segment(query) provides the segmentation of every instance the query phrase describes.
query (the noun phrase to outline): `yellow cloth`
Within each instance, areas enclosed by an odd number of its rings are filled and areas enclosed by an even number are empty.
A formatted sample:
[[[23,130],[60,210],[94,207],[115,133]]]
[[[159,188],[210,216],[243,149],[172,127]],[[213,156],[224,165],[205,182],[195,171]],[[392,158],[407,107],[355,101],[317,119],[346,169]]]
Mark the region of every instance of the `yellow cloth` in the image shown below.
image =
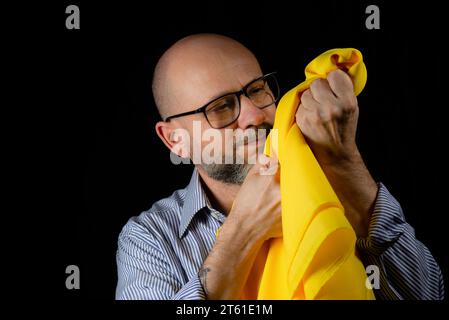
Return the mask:
[[[273,130],[266,141],[265,152],[269,156],[271,151],[277,155],[280,165],[280,176],[283,238],[271,239],[264,244],[255,261],[242,294],[242,299],[374,299],[373,291],[366,287],[366,275],[364,267],[355,254],[356,235],[344,214],[344,209],[319,165],[295,121],[295,114],[300,101],[300,94],[307,89],[313,80],[326,77],[328,73],[339,68],[347,72],[353,80],[355,94],[358,95],[364,87],[367,76],[361,53],[355,49],[333,49],[322,54],[309,63],[305,70],[306,80],[285,94],[278,105]],[[278,137],[274,133],[277,128]]]

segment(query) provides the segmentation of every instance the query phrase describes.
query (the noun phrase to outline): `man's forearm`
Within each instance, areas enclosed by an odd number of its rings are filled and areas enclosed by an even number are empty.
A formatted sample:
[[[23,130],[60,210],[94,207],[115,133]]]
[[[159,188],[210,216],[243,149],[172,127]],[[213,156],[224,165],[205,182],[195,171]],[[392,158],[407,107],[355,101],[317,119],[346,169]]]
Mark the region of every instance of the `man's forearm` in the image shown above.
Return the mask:
[[[378,186],[370,174],[363,161],[362,156],[358,153],[350,159],[346,159],[341,162],[334,165],[322,166],[323,171],[328,179],[345,209],[345,214],[354,229],[357,237],[366,237],[368,233],[368,229],[371,215],[378,190]]]
[[[229,217],[220,230],[219,235],[213,248],[204,262],[199,274],[200,279],[207,297],[207,299],[217,300],[218,299],[239,299],[241,292],[257,254],[263,242],[251,231],[240,224],[236,223]]]

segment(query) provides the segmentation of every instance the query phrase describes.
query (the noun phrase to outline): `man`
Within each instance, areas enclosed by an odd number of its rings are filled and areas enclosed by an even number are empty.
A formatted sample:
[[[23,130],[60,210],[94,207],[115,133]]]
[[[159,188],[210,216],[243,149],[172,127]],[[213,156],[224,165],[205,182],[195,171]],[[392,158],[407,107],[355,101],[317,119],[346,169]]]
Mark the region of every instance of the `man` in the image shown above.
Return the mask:
[[[279,182],[276,174],[263,174],[268,171],[275,172],[277,168],[277,159],[265,159],[265,164],[249,162],[253,155],[260,155],[264,139],[254,139],[255,134],[240,138],[235,135],[231,148],[223,148],[228,132],[254,132],[258,129],[269,130],[273,125],[278,94],[273,74],[264,76],[256,58],[246,47],[232,39],[220,35],[200,34],[181,39],[165,52],[156,66],[153,81],[153,92],[156,104],[163,120],[156,124],[156,132],[168,149],[182,158],[195,158],[195,150],[204,150],[210,141],[202,138],[205,132],[220,133],[221,140],[215,139],[214,159],[233,160],[233,163],[217,161],[210,163],[201,157],[196,163],[190,184],[184,189],[176,191],[168,198],[156,202],[151,209],[129,220],[119,236],[117,257],[118,273],[117,299],[236,299],[243,287],[258,250],[265,240],[282,235]],[[351,79],[342,71],[334,71],[325,79],[315,80],[303,95],[296,116],[296,121],[345,209],[345,213],[357,236],[357,251],[365,265],[377,265],[380,271],[380,289],[374,291],[377,299],[442,299],[444,294],[441,271],[427,248],[415,238],[413,228],[406,223],[400,206],[382,183],[376,183],[365,166],[355,142],[358,113],[357,99],[354,95]],[[237,159],[245,159],[245,163],[238,163]]]

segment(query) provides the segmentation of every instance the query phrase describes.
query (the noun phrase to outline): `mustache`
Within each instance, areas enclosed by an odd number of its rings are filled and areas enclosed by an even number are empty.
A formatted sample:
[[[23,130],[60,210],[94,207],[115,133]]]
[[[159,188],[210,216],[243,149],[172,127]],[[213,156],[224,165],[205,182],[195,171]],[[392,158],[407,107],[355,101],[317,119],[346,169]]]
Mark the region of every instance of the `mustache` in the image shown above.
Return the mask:
[[[234,147],[238,147],[254,142],[259,138],[266,140],[266,138],[270,132],[273,126],[268,123],[264,123],[256,127],[249,128],[234,135]],[[260,135],[260,130],[264,130]]]

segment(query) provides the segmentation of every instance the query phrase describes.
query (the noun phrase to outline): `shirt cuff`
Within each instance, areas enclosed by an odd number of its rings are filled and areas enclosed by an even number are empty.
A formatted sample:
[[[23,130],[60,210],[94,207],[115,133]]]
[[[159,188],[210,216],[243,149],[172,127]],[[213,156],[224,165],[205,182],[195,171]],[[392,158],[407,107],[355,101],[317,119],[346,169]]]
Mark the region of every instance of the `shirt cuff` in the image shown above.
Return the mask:
[[[192,279],[187,282],[175,295],[172,300],[206,300],[206,295],[203,288],[198,275],[195,275]]]
[[[371,218],[367,237],[357,239],[357,248],[362,251],[372,254],[377,255],[381,254],[396,242],[403,233],[406,224],[402,209],[397,200],[391,195],[386,187],[382,183],[378,183],[379,188],[373,212]]]

